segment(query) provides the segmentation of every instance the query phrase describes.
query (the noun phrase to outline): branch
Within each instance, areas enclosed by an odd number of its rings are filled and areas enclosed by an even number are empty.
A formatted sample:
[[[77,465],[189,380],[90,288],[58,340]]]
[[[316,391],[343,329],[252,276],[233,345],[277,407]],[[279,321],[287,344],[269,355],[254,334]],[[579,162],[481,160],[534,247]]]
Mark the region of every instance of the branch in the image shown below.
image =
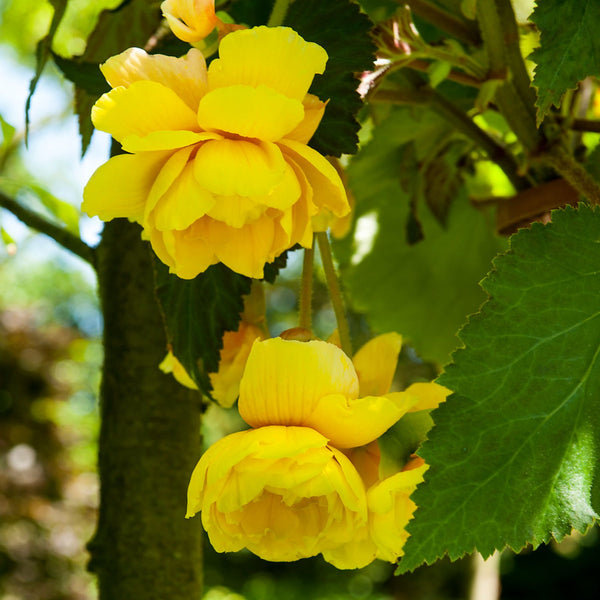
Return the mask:
[[[94,267],[96,262],[95,249],[89,246],[78,237],[62,227],[52,223],[37,213],[24,207],[16,201],[0,191],[0,207],[4,208],[10,212],[25,224],[33,229],[50,237],[60,245],[71,252],[84,260]]]
[[[455,37],[460,40],[474,46],[480,46],[481,40],[478,32],[475,27],[471,27],[466,22],[439,7],[425,0],[406,0],[401,2],[410,6],[412,12],[416,15]]]

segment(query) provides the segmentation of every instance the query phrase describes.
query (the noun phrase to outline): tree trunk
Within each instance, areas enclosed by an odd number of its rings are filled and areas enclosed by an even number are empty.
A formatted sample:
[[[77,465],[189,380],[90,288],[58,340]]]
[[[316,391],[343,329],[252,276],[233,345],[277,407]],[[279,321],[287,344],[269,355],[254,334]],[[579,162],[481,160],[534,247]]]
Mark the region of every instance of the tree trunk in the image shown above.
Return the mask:
[[[166,341],[162,319],[155,299],[150,250],[147,243],[140,241],[140,227],[121,219],[106,224],[98,254],[98,285],[104,319],[104,361],[100,403],[101,421],[99,444],[100,505],[97,532],[89,544],[91,556],[89,568],[97,574],[100,600],[198,600],[202,594],[201,533],[198,523],[185,520],[186,490],[191,472],[200,455],[200,395],[181,386],[169,375],[164,374],[157,368],[166,351]]]

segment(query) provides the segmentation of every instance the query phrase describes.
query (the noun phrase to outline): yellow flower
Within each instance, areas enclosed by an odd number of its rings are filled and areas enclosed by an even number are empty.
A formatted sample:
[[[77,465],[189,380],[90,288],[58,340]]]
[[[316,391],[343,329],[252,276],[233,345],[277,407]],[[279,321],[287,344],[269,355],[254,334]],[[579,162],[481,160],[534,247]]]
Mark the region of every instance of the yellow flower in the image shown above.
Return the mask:
[[[349,460],[338,450],[328,444],[326,438],[310,428],[300,427],[268,426],[240,432],[227,436],[211,446],[201,458],[192,475],[188,491],[188,518],[202,510],[202,521],[214,548],[220,552],[237,551],[245,547],[264,559],[274,561],[291,561],[311,556],[348,543],[367,520],[366,498],[363,483]]]
[[[259,27],[230,33],[221,42],[219,59],[213,60],[207,72],[202,54],[193,48],[184,58],[151,55],[134,48],[108,60],[101,68],[113,90],[100,97],[91,114],[95,127],[111,134],[128,153],[113,157],[93,174],[84,191],[83,211],[107,221],[120,216],[139,222],[158,257],[179,277],[191,279],[214,263],[222,262],[236,272],[255,278],[263,277],[263,265],[297,243],[307,247],[312,243],[311,217],[323,208],[340,217],[350,212],[343,184],[332,164],[307,145],[325,110],[325,103],[306,93],[315,74],[323,72],[328,55],[322,47],[304,40],[291,29]]]
[[[200,41],[207,37],[214,29],[219,21],[215,13],[214,0],[165,0],[161,5],[161,9],[173,33],[182,40],[191,43]]]

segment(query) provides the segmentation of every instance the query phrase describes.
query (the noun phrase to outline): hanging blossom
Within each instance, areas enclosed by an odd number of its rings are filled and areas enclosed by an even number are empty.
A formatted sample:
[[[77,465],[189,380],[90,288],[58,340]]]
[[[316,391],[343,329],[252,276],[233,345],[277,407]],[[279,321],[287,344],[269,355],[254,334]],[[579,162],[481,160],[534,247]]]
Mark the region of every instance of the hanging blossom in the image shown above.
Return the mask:
[[[379,452],[375,440],[410,410],[421,410],[422,396],[407,392],[388,393],[395,368],[401,341],[397,334],[387,334],[374,339],[358,352],[353,362],[335,345],[320,341],[303,342],[278,338],[254,342],[240,386],[239,411],[251,429],[224,437],[205,452],[193,472],[188,491],[188,518],[201,511],[203,524],[215,549],[220,552],[237,551],[245,547],[268,561],[291,561],[320,554],[339,569],[360,568],[378,557],[394,562],[400,556],[407,535],[405,528],[416,507],[409,497],[423,477],[426,467],[420,458],[410,461],[402,470],[387,478],[379,477]],[[425,403],[444,401],[448,390],[435,384],[426,384]]]
[[[322,47],[304,40],[289,27],[261,27],[233,32],[222,39],[218,57],[207,68],[202,54],[194,48],[181,58],[147,54],[135,47],[109,59],[100,69],[113,89],[98,100],[91,113],[95,127],[111,134],[128,153],[113,157],[93,174],[84,191],[83,211],[107,221],[122,216],[142,224],[144,238],[149,240],[157,256],[178,276],[189,280],[219,261],[247,277],[262,278],[264,265],[297,243],[309,248],[312,243],[312,217],[323,209],[343,217],[350,209],[344,187],[336,170],[324,157],[307,145],[324,113],[325,103],[307,92],[315,74],[324,72],[327,55]]]

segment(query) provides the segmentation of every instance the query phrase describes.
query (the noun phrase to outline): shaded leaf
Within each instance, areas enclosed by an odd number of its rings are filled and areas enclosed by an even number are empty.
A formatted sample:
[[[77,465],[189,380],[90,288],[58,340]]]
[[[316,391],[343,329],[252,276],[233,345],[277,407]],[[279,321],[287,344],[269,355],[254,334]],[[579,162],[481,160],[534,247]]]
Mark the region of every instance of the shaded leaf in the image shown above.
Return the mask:
[[[598,452],[600,444],[600,213],[581,204],[579,209],[553,210],[553,222],[545,226],[536,223],[512,237],[510,251],[495,260],[495,269],[481,284],[491,297],[459,334],[465,347],[457,351],[439,381],[456,393],[432,415],[436,425],[420,453],[430,466],[425,482],[412,497],[419,507],[408,529],[411,534],[399,569],[403,572],[448,554],[452,560],[477,549],[485,557],[507,546],[515,550],[561,539],[573,529],[583,531],[592,524],[600,509]]]
[[[185,280],[168,273],[168,268],[155,257],[154,261],[157,297],[162,310],[166,328],[168,342],[171,346],[173,353],[199,387],[205,394],[210,395],[211,386],[208,374],[217,371],[224,332],[237,330],[241,312],[243,311],[243,295],[250,293],[251,279],[235,273],[221,264],[214,265],[192,280]]]
[[[369,36],[369,32],[372,25],[367,16],[361,12],[359,6],[352,1],[328,0],[305,0],[292,4],[285,20],[285,24],[293,28],[306,40],[317,43],[324,47],[329,57],[325,73],[316,77],[309,91],[324,100],[329,99],[325,114],[315,134],[309,144],[323,154],[335,156],[355,153],[357,148],[359,124],[354,117],[362,106],[362,102],[356,90],[359,82],[354,73],[372,69],[375,47]]]
[[[537,64],[533,83],[537,90],[537,120],[538,126],[552,105],[559,107],[562,96],[567,90],[576,88],[577,84],[587,76],[600,74],[600,40],[598,33],[600,26],[600,3],[596,0],[545,0],[537,3],[531,18],[541,32],[540,45],[529,57]]]
[[[29,183],[26,187],[35,193],[37,197],[46,209],[63,224],[65,225],[67,230],[79,237],[79,222],[80,214],[77,208],[70,204],[64,201],[59,199],[41,186]]]
[[[52,55],[55,63],[66,78],[88,94],[97,97],[110,90],[110,87],[103,76],[97,63],[91,63],[76,59],[67,59],[60,56],[53,52]]]

